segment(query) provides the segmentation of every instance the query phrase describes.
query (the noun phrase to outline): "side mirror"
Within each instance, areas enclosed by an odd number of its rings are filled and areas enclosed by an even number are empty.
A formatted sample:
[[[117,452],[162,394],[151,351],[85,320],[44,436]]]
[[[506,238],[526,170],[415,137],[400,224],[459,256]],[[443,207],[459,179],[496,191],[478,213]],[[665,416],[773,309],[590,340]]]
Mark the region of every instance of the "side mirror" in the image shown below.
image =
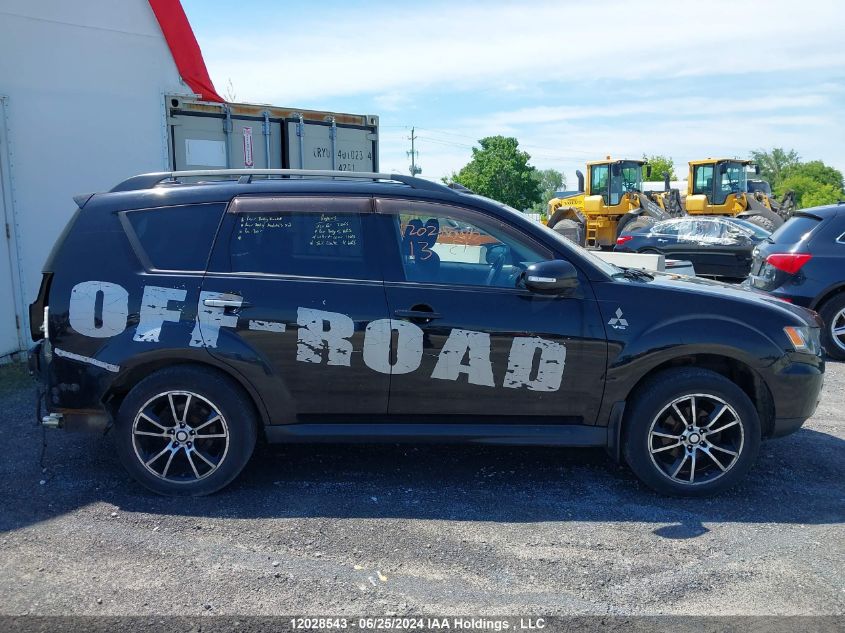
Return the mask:
[[[548,294],[566,294],[578,287],[578,275],[577,270],[570,262],[563,260],[549,260],[535,263],[527,267],[522,276],[525,287],[533,292]]]
[[[652,166],[649,164],[647,164],[646,167],[646,177],[649,178],[651,177],[652,173]]]
[[[613,176],[617,176],[621,175],[621,166],[617,163],[613,163],[611,167],[611,173]]]
[[[755,175],[760,175],[760,167],[757,163],[756,165],[755,163],[754,168]]]

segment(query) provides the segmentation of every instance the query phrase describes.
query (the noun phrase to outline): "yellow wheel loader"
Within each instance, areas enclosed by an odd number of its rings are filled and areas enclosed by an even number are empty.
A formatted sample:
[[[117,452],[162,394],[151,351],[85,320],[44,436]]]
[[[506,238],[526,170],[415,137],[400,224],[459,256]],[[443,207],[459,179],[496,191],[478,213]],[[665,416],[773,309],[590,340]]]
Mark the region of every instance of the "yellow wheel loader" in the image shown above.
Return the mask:
[[[670,217],[662,205],[662,200],[656,201],[642,193],[642,180],[644,164],[650,175],[650,169],[644,160],[612,159],[608,156],[605,160],[587,162],[586,184],[582,173],[578,171],[579,191],[571,196],[554,198],[548,202],[548,226],[577,243],[589,247],[613,247],[620,233],[625,229]]]
[[[781,204],[771,196],[768,187],[754,186],[749,189],[748,176],[748,169],[752,162],[748,160],[721,158],[690,161],[685,207],[687,215],[709,215],[739,217],[770,231],[775,231],[790,215],[795,205],[789,205],[792,199],[788,192]],[[765,183],[755,179],[754,183]]]

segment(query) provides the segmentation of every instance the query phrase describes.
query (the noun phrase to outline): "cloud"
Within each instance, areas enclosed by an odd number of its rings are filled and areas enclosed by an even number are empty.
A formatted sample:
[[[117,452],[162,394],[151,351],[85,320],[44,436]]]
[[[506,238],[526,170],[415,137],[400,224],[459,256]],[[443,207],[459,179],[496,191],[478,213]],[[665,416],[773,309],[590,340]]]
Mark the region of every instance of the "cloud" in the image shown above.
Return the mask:
[[[611,0],[599,4],[550,2],[525,4],[491,2],[465,5],[452,2],[405,5],[376,5],[366,12],[357,7],[333,9],[330,20],[321,12],[292,15],[265,9],[261,24],[251,24],[248,37],[232,34],[204,36],[202,43],[214,80],[220,84],[235,76],[239,91],[257,100],[285,103],[353,94],[384,94],[454,90],[473,91],[498,86],[507,91],[551,81],[569,81],[576,92],[580,81],[614,79],[653,81],[676,77],[706,76],[845,66],[845,47],[841,46],[841,27],[845,13],[841,4],[831,0],[814,1],[812,11],[797,10],[793,0],[774,0],[763,5],[751,0],[717,0],[707,3],[646,1],[632,7],[627,1]]]
[[[371,2],[366,7],[332,7],[330,19],[302,4],[278,9],[274,2],[262,7],[262,19],[245,33],[210,11],[202,0],[184,0],[215,82],[222,86],[231,76],[241,100],[381,115],[380,168],[408,173],[409,125],[416,124],[423,177],[437,178],[458,169],[470,159],[473,144],[485,135],[515,135],[538,167],[557,167],[570,175],[587,160],[607,155],[668,154],[682,173],[689,159],[719,154],[746,156],[751,149],[776,146],[793,147],[807,159],[818,158],[844,169],[845,160],[835,139],[845,138],[845,53],[840,33],[845,17],[845,4],[832,0],[813,1],[811,10],[796,6],[793,0],[713,0],[707,3],[643,0],[632,7],[627,1],[505,3],[432,2],[412,5]]]

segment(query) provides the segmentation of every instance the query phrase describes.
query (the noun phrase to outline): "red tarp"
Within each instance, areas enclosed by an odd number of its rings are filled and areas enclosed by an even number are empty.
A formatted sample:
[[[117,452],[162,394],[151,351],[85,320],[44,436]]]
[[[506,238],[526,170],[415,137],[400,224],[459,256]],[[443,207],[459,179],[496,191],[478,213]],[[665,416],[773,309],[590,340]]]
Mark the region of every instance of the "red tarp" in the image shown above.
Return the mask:
[[[200,95],[203,100],[219,102],[225,101],[216,91],[209,75],[199,46],[183,8],[179,0],[149,0],[150,5],[156,17],[164,35],[179,73],[182,78],[194,92]]]

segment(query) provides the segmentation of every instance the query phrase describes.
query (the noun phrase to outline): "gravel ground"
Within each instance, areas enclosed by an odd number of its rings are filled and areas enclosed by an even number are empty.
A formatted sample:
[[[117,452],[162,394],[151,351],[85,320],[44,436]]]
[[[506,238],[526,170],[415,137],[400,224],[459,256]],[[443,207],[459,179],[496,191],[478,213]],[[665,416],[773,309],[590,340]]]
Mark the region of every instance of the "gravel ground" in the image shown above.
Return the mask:
[[[815,417],[794,435],[765,443],[758,464],[743,484],[721,497],[702,501],[663,498],[642,487],[628,470],[612,463],[602,451],[491,447],[386,446],[303,446],[259,449],[245,473],[228,490],[203,500],[154,497],[129,479],[117,461],[109,437],[49,431],[43,472],[39,464],[42,431],[35,427],[31,382],[17,367],[0,369],[0,443],[4,451],[0,474],[0,614],[364,614],[406,613],[565,614],[845,614],[845,490],[842,479],[845,463],[845,364],[830,363],[822,403]]]

